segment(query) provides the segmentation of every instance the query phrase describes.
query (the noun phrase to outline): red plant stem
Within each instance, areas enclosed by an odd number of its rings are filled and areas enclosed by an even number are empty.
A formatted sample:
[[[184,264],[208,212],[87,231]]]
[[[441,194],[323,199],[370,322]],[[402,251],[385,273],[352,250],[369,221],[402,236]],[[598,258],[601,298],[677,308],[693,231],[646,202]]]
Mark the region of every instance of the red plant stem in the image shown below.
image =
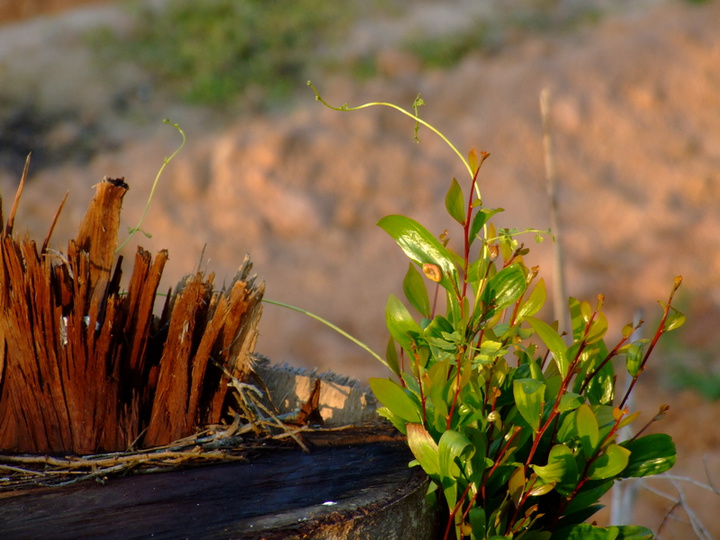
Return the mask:
[[[451,429],[452,418],[456,407],[459,396],[460,390],[461,370],[463,362],[462,361],[466,349],[463,346],[458,353],[456,361],[456,387],[451,408],[446,419],[446,429],[449,430]]]
[[[649,347],[644,356],[638,372],[633,378],[621,402],[620,407],[622,409],[629,397],[640,375],[644,370],[649,357],[657,343],[660,337],[665,331],[664,327],[671,309],[673,298],[682,281],[682,276],[676,276],[674,286],[671,292],[667,303],[664,307],[664,311],[663,316],[657,330]]]
[[[622,338],[610,353],[602,361],[595,370],[586,377],[580,389],[580,394],[583,394],[586,388],[589,383],[611,359],[617,356],[619,350],[632,335],[643,323],[642,319],[626,337]]]
[[[481,152],[480,161],[476,169],[473,173],[470,188],[468,195],[466,216],[463,225],[464,247],[463,270],[463,286],[462,293],[459,299],[460,303],[461,315],[463,315],[463,300],[467,294],[470,247],[471,242],[469,236],[472,220],[474,195],[477,183],[478,175],[484,161],[488,158],[490,154],[486,152]]]
[[[462,495],[458,500],[455,506],[449,514],[448,520],[443,538],[445,540],[449,539],[449,534],[453,524],[455,516],[462,506],[462,504],[470,489],[473,483],[469,483]],[[465,511],[463,514],[463,519],[465,516]],[[470,508],[471,504],[467,507]]]
[[[510,445],[522,428],[519,426],[514,426],[513,430],[505,444],[498,453],[493,465],[485,476],[481,487],[482,496],[483,500],[486,500],[486,490],[485,492],[486,483],[492,476],[502,460],[503,455],[508,449]]]
[[[612,440],[619,428],[619,425],[626,413],[620,413],[613,427],[607,435],[599,445],[592,457],[587,461],[582,474],[580,480],[569,497],[560,503],[559,508],[552,521],[551,529],[555,525],[562,515],[565,510],[580,491],[589,478],[587,476],[591,466],[600,456],[606,442]]]
[[[524,492],[522,497],[518,504],[512,517],[507,526],[505,536],[508,536],[515,531],[513,530],[516,522],[519,516],[521,508],[524,506],[534,485],[537,480],[537,477],[527,488]]]

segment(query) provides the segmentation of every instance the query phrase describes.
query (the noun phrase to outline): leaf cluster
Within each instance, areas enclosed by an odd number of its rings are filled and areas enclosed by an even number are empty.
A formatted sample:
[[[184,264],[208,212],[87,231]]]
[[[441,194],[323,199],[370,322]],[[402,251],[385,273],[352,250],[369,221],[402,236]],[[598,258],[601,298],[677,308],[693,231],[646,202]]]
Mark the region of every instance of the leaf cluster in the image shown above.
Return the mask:
[[[620,340],[611,347],[604,342],[608,327],[601,295],[595,305],[570,297],[568,305],[573,325],[566,335],[537,316],[546,301],[546,287],[538,268],[531,268],[524,262],[529,250],[518,240],[521,230],[496,230],[490,219],[501,210],[483,205],[477,186],[478,173],[487,155],[472,152],[466,161],[472,176],[465,194],[457,180],[452,181],[445,200],[446,210],[462,231],[462,251],[456,252],[447,247],[448,233],[436,237],[409,216],[393,215],[381,219],[378,225],[392,237],[411,261],[402,284],[406,303],[392,294],[386,303],[386,321],[390,336],[385,360],[395,377],[370,380],[371,388],[383,406],[380,413],[407,436],[415,461],[432,479],[432,490],[443,498],[449,513],[446,537],[544,539],[595,538],[646,538],[652,536],[647,528],[631,526],[600,528],[584,523],[601,507],[597,501],[618,479],[658,474],[672,468],[676,455],[672,439],[664,434],[639,435],[625,442],[616,442],[617,431],[639,417],[626,408],[627,399],[661,335],[682,325],[685,317],[671,305],[682,278],[677,278],[668,301],[662,305],[663,317],[652,339],[632,340],[638,325],[626,325]],[[616,395],[614,359],[623,358],[632,382],[626,395]],[[530,231],[540,238],[551,231]]]

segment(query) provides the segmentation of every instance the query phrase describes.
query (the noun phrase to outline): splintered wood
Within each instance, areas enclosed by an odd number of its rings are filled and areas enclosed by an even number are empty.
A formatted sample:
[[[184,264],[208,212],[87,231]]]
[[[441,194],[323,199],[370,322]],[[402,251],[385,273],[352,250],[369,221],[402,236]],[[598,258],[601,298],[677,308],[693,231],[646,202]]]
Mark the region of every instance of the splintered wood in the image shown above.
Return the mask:
[[[265,285],[250,274],[252,266],[247,257],[231,284],[219,292],[213,288],[214,275],[191,274],[166,296],[161,315],[153,314],[159,283],[169,253],[163,250],[153,259],[146,250],[138,248],[127,292],[120,289],[122,257],[114,258],[122,199],[128,188],[124,181],[106,179],[100,183],[76,238],[69,242],[67,255],[47,249],[47,238],[39,252],[34,240],[13,238],[12,232],[21,186],[5,227],[0,213],[0,451],[89,454],[161,445],[192,434],[200,426],[220,423],[230,382],[224,370],[242,381],[249,377]]]

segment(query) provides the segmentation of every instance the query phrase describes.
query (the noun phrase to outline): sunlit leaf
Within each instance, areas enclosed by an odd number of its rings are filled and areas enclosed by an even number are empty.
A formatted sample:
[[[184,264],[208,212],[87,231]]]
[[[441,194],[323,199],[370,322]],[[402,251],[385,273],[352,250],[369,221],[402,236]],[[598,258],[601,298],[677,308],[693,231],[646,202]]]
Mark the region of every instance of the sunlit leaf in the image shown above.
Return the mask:
[[[516,508],[518,506],[523,494],[526,482],[525,471],[523,466],[518,466],[511,475],[508,482],[508,493]]]
[[[527,286],[527,282],[525,274],[520,264],[511,264],[501,270],[488,281],[483,291],[482,300],[486,305],[492,305],[498,310],[502,310],[516,302],[525,291]]]
[[[536,433],[539,429],[544,402],[545,384],[540,381],[529,378],[524,379],[515,379],[513,382],[513,393],[516,405],[521,415]]]
[[[463,195],[461,187],[454,177],[445,199],[445,204],[448,214],[460,224],[463,225],[465,222],[465,207]]]
[[[627,466],[631,452],[625,448],[615,444],[610,444],[603,452],[592,464],[589,471],[589,478],[593,480],[602,480],[612,478],[620,474]]]
[[[666,320],[663,329],[664,333],[665,332],[671,331],[680,327],[685,323],[686,317],[684,314],[678,311],[671,307],[671,312],[668,316]]]
[[[424,318],[430,318],[430,304],[425,282],[414,264],[410,263],[408,270],[403,281],[403,289],[406,297],[410,303]]]
[[[644,354],[644,348],[648,341],[647,339],[642,339],[634,342],[628,347],[626,354],[626,368],[631,377],[637,376],[640,372]]]
[[[543,321],[532,317],[527,317],[527,321],[553,355],[559,371],[562,376],[567,376],[567,372],[569,368],[569,363],[567,355],[567,347],[562,338],[555,329]]]
[[[423,469],[431,478],[438,479],[440,474],[438,445],[424,427],[418,423],[410,423],[406,426],[407,430],[407,435],[408,445],[413,455]]]
[[[412,335],[420,335],[422,331],[405,306],[396,296],[391,294],[388,298],[386,305],[386,324],[389,331],[394,340],[402,347],[407,350],[410,350],[413,340]]]
[[[582,523],[563,528],[553,533],[552,540],[617,540],[619,532],[618,528],[613,526],[606,528],[602,528],[586,523]]]
[[[617,526],[618,530],[618,534],[615,540],[652,540],[654,536],[651,530],[645,527],[632,525],[623,525]]]
[[[537,283],[527,300],[519,307],[516,319],[518,322],[529,316],[536,314],[543,306],[546,300],[546,287],[543,277]]]
[[[388,366],[394,374],[395,373],[399,377],[401,373],[395,340],[391,336],[388,341],[386,348],[386,359]]]
[[[622,472],[622,477],[641,477],[659,474],[672,468],[676,460],[676,449],[670,435],[658,433],[644,436],[637,439],[621,443],[623,447],[630,451],[630,457],[627,466]]]
[[[585,456],[589,459],[596,451],[599,441],[599,428],[597,419],[591,408],[586,403],[578,407],[576,419],[577,432],[579,436]]]
[[[408,422],[421,422],[421,412],[417,403],[408,395],[407,391],[391,380],[380,378],[369,378],[369,384],[377,400],[394,413],[394,414]]]
[[[394,238],[396,242],[411,260],[421,266],[425,264],[435,264],[442,270],[443,275],[440,284],[446,289],[452,291],[458,289],[458,272],[451,255],[441,242],[417,222],[405,216],[399,215],[391,215],[383,218],[378,222],[379,226]]]
[[[476,238],[483,226],[487,223],[490,218],[496,214],[505,211],[501,208],[493,209],[487,209],[483,208],[478,211],[473,218],[471,225],[469,238],[471,242]],[[490,234],[490,236],[494,236],[494,234]]]
[[[472,454],[473,447],[471,441],[461,433],[453,430],[447,430],[442,435],[438,444],[439,460],[439,472],[441,477],[456,478],[460,475],[460,469],[456,461],[457,457],[465,459]]]

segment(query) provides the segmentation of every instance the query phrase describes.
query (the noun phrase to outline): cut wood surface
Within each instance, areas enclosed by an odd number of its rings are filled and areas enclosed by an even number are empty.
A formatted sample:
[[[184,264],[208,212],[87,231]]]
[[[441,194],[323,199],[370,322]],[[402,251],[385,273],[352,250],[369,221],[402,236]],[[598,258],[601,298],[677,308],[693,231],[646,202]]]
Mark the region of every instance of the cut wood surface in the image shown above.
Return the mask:
[[[160,279],[169,253],[160,250],[154,261],[149,253],[139,246],[128,290],[121,290],[122,259],[115,256],[122,199],[128,188],[123,179],[101,181],[75,239],[69,242],[66,254],[47,249],[49,234],[39,251],[34,241],[12,236],[17,208],[27,172],[27,166],[5,227],[0,219],[0,408],[0,452],[89,454],[161,445],[189,435],[204,425],[220,423],[231,376],[243,380],[249,375],[265,285],[251,275],[252,265],[246,256],[229,288],[214,290],[213,277],[197,273],[186,278],[166,296],[161,316],[154,313]]]
[[[247,463],[214,465],[173,472],[112,479],[105,486],[94,483],[6,496],[0,499],[0,529],[5,539],[46,538],[50,530],[54,539],[95,538],[162,538],[327,539],[434,539],[434,515],[425,502],[426,476],[419,470],[406,467],[411,455],[402,441],[314,449],[309,455],[298,450],[276,450],[258,455]]]

